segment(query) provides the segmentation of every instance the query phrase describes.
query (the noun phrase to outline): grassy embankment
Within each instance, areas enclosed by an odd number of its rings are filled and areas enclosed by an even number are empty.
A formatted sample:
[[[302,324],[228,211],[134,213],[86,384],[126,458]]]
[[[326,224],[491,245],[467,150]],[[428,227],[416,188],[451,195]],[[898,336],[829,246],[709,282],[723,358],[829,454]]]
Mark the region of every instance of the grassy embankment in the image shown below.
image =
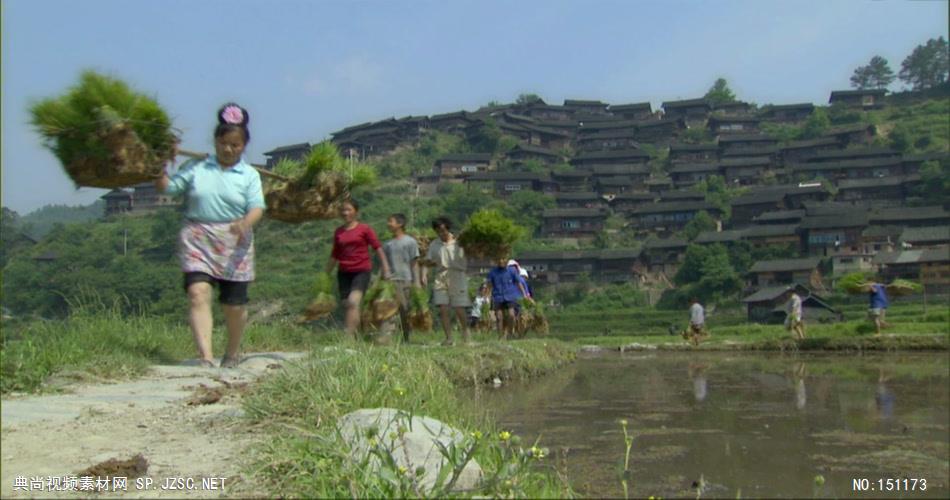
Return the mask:
[[[337,433],[337,419],[356,409],[386,407],[441,420],[465,433],[465,438],[449,461],[452,471],[473,458],[482,468],[485,479],[476,493],[496,496],[560,497],[572,495],[569,487],[559,474],[537,467],[543,448],[501,432],[465,390],[493,380],[521,380],[553,370],[574,358],[574,347],[553,339],[532,339],[501,343],[481,333],[473,347],[440,347],[438,333],[415,335],[413,344],[382,347],[344,341],[338,332],[318,332],[291,325],[251,325],[244,342],[245,351],[286,350],[310,350],[311,357],[260,381],[244,401],[252,422],[268,426],[272,437],[255,449],[255,473],[271,492],[298,497],[366,497],[417,496],[423,493],[411,473],[384,459],[382,472],[374,474],[364,461],[353,460]],[[5,328],[2,354],[3,392],[56,390],[63,379],[122,378],[143,374],[151,363],[175,363],[194,356],[188,327],[158,318],[123,316],[100,311],[78,313],[66,321],[35,322],[21,327],[13,335]],[[450,492],[447,480],[430,493],[440,495]],[[216,352],[221,352],[224,334],[215,335]],[[380,445],[372,451],[382,457],[392,457]]]
[[[749,324],[744,310],[735,308],[716,311],[707,316],[707,325],[712,335],[702,344],[701,349],[746,350],[785,350],[789,349],[812,350],[842,350],[947,349],[950,338],[950,310],[944,298],[937,303],[929,304],[925,313],[922,303],[896,303],[889,309],[887,319],[891,326],[883,331],[880,337],[874,336],[873,325],[865,318],[867,306],[862,303],[852,303],[835,306],[844,314],[845,322],[823,323],[806,320],[807,338],[802,342],[795,342],[781,324]],[[690,349],[680,337],[668,335],[671,324],[678,330],[685,328],[687,317],[684,311],[666,311],[649,308],[632,308],[618,311],[567,312],[551,316],[552,336],[578,344],[615,348],[637,344],[667,349]]]

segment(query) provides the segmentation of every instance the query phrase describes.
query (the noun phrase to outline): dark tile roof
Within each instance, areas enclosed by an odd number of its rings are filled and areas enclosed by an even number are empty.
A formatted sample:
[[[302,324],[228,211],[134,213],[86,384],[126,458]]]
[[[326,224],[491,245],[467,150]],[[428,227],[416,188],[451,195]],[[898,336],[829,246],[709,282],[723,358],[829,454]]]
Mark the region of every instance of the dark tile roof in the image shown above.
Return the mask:
[[[624,192],[615,196],[613,200],[614,202],[626,200],[639,201],[649,201],[656,200],[656,196],[654,193],[642,192]]]
[[[850,125],[835,127],[832,128],[823,133],[822,136],[826,137],[844,134],[849,134],[858,132],[862,132],[870,130],[872,134],[876,133],[876,128],[874,125],[860,124],[853,124],[855,125]]]
[[[602,177],[597,180],[597,184],[600,186],[619,186],[621,187],[626,186],[630,186],[634,183],[631,178],[626,176],[617,176],[613,177]]]
[[[642,103],[637,103],[617,105],[610,105],[609,110],[613,112],[619,112],[621,113],[631,111],[641,111],[645,110],[649,112],[652,112],[651,102],[640,102]]]
[[[525,152],[544,156],[553,157],[560,157],[560,155],[554,151],[549,149],[537,146],[524,144],[519,143],[517,146],[508,152],[509,154],[513,152]]]
[[[670,145],[670,152],[693,152],[718,151],[718,144],[692,144],[674,143]]]
[[[672,101],[667,101],[662,103],[661,105],[664,109],[668,108],[685,107],[704,106],[710,109],[713,107],[708,100],[704,98],[698,98],[696,99],[691,99]]]
[[[871,95],[879,97],[883,97],[886,94],[886,90],[882,89],[865,89],[861,90],[842,90],[832,91],[830,95],[830,101],[838,98],[845,97],[860,96]]]
[[[526,130],[537,132],[543,135],[555,136],[562,137],[569,137],[572,135],[570,133],[565,131],[552,128],[548,126],[535,125],[525,124],[524,127]]]
[[[778,142],[775,137],[765,134],[732,134],[728,135],[723,135],[719,137],[718,142],[721,144],[725,143],[750,142]]]
[[[868,212],[870,205],[869,203],[859,203],[857,204],[845,202],[825,201],[808,201],[802,202],[802,206],[805,210],[807,216],[814,216],[833,215],[842,213],[861,212]]]
[[[600,251],[598,255],[598,260],[610,260],[633,259],[639,258],[642,252],[642,248],[630,249],[621,249],[605,249]]]
[[[809,257],[805,258],[766,260],[756,261],[750,269],[751,273],[801,271],[816,269],[821,259],[820,257]]]
[[[452,154],[446,155],[436,160],[436,164],[440,164],[441,162],[452,161],[463,161],[482,162],[487,163],[491,161],[492,155],[488,153],[467,153],[463,154]]]
[[[801,222],[799,227],[804,230],[817,229],[828,229],[854,227],[864,227],[868,225],[868,216],[866,212],[853,212],[834,215],[806,216]]]
[[[639,164],[634,165],[624,164],[611,164],[607,165],[588,165],[580,168],[590,172],[595,176],[618,175],[648,175],[651,171],[650,166]]]
[[[577,141],[580,143],[597,140],[608,139],[636,139],[638,135],[636,130],[626,129],[617,129],[613,130],[609,129],[607,130],[589,133],[583,133],[578,136]]]
[[[919,176],[890,176],[888,177],[867,178],[855,179],[845,179],[838,181],[836,185],[839,190],[870,189],[877,188],[899,186],[911,180],[920,180]]]
[[[592,192],[559,192],[554,194],[554,198],[557,200],[604,200],[598,193]]]
[[[695,201],[705,200],[705,194],[701,192],[693,190],[677,190],[673,191],[667,191],[659,193],[659,197],[660,201],[690,200],[697,200]]]
[[[592,217],[596,218],[607,217],[607,211],[601,208],[556,208],[552,209],[547,209],[542,212],[542,218],[565,217]]]
[[[809,155],[805,161],[809,162],[829,160],[845,158],[870,158],[893,157],[899,157],[900,153],[888,147],[863,147],[859,148],[851,148],[833,151],[824,151]]]
[[[657,127],[672,127],[676,128],[682,126],[684,122],[682,120],[664,119],[650,119],[637,122],[637,126],[638,130],[647,129]]]
[[[684,248],[688,246],[688,241],[681,238],[670,238],[666,239],[649,239],[644,245],[644,249],[652,249],[675,248]]]
[[[550,181],[549,173],[514,172],[486,172],[469,176],[466,180],[478,182],[479,181],[534,181],[545,182]]]
[[[600,254],[600,250],[575,250],[571,251],[555,250],[537,250],[533,251],[520,252],[517,258],[522,265],[532,261],[553,260],[574,260],[597,259]]]
[[[649,158],[650,156],[647,152],[637,149],[627,149],[629,150],[607,151],[584,152],[577,155],[572,161],[583,161],[588,162],[600,160],[631,158]]]
[[[759,123],[761,119],[754,116],[747,116],[725,115],[715,112],[708,118],[708,124],[719,123]]]
[[[673,201],[671,202],[655,202],[650,204],[646,204],[636,208],[632,213],[640,215],[647,214],[694,211],[704,211],[720,212],[716,206],[704,201]]]
[[[861,236],[864,238],[874,239],[879,238],[889,238],[896,241],[902,233],[905,227],[897,225],[870,225],[862,231]]]
[[[262,154],[266,156],[271,156],[280,153],[302,149],[307,149],[308,151],[311,147],[310,143],[305,142],[291,145],[281,146],[271,150]]]
[[[945,242],[950,241],[950,226],[946,225],[942,226],[914,227],[906,227],[899,236],[899,241],[914,244],[928,244]]]
[[[779,147],[780,150],[786,150],[805,149],[824,146],[839,145],[839,143],[835,138],[829,137],[799,141],[793,141]]]
[[[132,193],[125,191],[121,189],[113,189],[99,198],[101,199],[128,199],[132,197]]]
[[[444,120],[456,118],[462,118],[470,120],[469,113],[463,110],[463,111],[432,115],[430,118],[430,122],[433,121]]]
[[[782,296],[786,293],[793,289],[797,289],[796,285],[791,284],[789,285],[776,285],[762,288],[750,295],[742,299],[741,302],[748,303],[772,301]]]
[[[578,169],[580,170],[575,170],[556,172],[551,172],[551,177],[554,179],[564,179],[568,180],[585,179],[591,177],[591,172],[586,170]]]
[[[672,185],[672,179],[668,178],[650,178],[646,180],[645,179],[644,184],[649,185],[659,186],[666,185]]]
[[[754,205],[766,203],[778,203],[784,199],[785,195],[784,191],[777,189],[760,189],[758,190],[754,190],[739,196],[730,201],[730,205],[735,206]]]
[[[587,107],[591,106],[595,106],[607,108],[608,104],[597,100],[585,100],[565,99],[563,103],[564,107],[581,106]]]
[[[805,210],[776,210],[772,211],[766,212],[757,216],[753,217],[753,222],[759,222],[757,223],[786,220],[801,220],[805,215]]]
[[[775,146],[754,146],[750,147],[731,148],[721,154],[723,158],[745,157],[768,156],[778,153],[779,148]]]
[[[936,262],[946,262],[950,261],[950,247],[943,246],[934,248],[902,250],[886,252],[880,252],[875,255],[872,260],[872,264],[877,265],[889,265],[914,264]]]
[[[765,238],[796,235],[799,224],[795,223],[796,224],[763,224],[750,226],[745,229],[744,238]]]
[[[905,221],[916,220],[939,219],[950,219],[950,213],[945,210],[940,206],[926,206],[924,207],[906,207],[882,208],[871,214],[870,220],[874,222],[894,222],[899,223]]]
[[[806,163],[797,163],[786,166],[793,172],[808,171],[831,170],[863,169],[896,166],[902,165],[900,158],[871,158],[869,159],[862,159],[837,161]]]
[[[700,163],[698,164],[688,163],[682,164],[674,164],[669,171],[672,174],[694,173],[701,172],[719,172],[721,169],[720,165],[713,163]]]
[[[722,168],[736,167],[761,166],[767,166],[772,164],[771,158],[767,156],[763,157],[754,157],[724,158],[719,163]]]
[[[712,231],[705,231],[700,233],[693,242],[700,244],[707,243],[726,243],[739,241],[743,235],[744,230],[734,230]]]
[[[933,160],[945,160],[950,159],[950,153],[944,152],[931,152],[929,153],[924,153],[903,155],[902,159],[904,163],[915,163]]]

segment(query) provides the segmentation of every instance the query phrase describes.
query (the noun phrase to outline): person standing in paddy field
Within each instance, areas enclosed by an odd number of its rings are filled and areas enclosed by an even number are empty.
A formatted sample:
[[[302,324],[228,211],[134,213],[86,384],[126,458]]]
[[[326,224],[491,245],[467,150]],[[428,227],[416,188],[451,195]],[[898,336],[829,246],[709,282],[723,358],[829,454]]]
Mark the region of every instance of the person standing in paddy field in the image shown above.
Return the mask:
[[[227,349],[220,366],[226,368],[239,364],[238,352],[247,320],[248,286],[255,279],[253,227],[262,218],[265,207],[260,174],[241,157],[251,136],[248,129],[249,113],[235,103],[227,103],[218,112],[218,124],[214,132],[215,154],[179,170],[173,175],[162,174],[154,183],[159,192],[184,195],[186,200],[185,223],[179,235],[179,255],[184,276],[184,287],[189,299],[189,322],[197,348],[200,363],[207,367],[215,367],[212,351],[213,318],[211,308],[212,287],[219,287],[219,300],[223,307],[228,333]]]

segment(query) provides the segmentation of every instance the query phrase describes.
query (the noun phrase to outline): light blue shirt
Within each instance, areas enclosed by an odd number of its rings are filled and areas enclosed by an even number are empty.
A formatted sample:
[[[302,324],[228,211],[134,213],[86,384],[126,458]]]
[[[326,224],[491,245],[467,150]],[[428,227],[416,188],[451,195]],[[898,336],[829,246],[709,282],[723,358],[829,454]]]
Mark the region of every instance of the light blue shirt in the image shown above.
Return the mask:
[[[211,155],[206,159],[180,169],[170,180],[165,193],[175,195],[184,193],[186,198],[185,218],[200,222],[227,222],[242,218],[253,208],[265,208],[260,174],[242,158],[237,164],[225,169],[218,164],[215,156]]]

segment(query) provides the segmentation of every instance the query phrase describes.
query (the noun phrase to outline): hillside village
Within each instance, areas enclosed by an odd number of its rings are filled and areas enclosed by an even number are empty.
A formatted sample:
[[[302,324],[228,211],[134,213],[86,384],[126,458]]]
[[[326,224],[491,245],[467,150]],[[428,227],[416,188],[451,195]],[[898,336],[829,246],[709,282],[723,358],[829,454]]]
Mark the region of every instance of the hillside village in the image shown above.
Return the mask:
[[[832,91],[827,108],[807,103],[762,106],[739,101],[718,102],[705,98],[663,102],[655,111],[648,102],[616,105],[594,100],[566,100],[561,104],[549,104],[535,95],[515,103],[429,116],[407,116],[356,125],[331,133],[331,139],[348,159],[375,161],[415,145],[427,134],[441,133],[469,137],[490,127],[514,145],[500,152],[446,154],[435,159],[429,171],[414,175],[411,182],[417,197],[438,196],[440,187],[454,184],[489,192],[501,200],[523,190],[551,195],[555,206],[539,213],[538,238],[563,243],[578,249],[523,251],[517,257],[539,284],[571,283],[585,278],[669,288],[690,244],[789,248],[788,258],[755,261],[744,278],[747,301],[779,302],[791,285],[805,286],[816,294],[830,290],[833,278],[857,271],[878,271],[885,279],[904,278],[922,282],[930,294],[950,292],[950,213],[941,202],[927,204],[918,195],[924,162],[949,162],[947,151],[907,154],[890,147],[877,126],[858,120],[825,127],[808,139],[795,139],[786,132],[806,127],[816,114],[859,115],[895,105],[883,89]],[[157,195],[149,184],[130,192],[117,190],[106,195],[107,213],[150,209],[177,203]],[[610,231],[610,218],[634,233],[641,245],[628,248],[588,248],[602,234]],[[312,146],[306,143],[277,147],[265,153],[268,168],[285,158],[300,159]],[[713,225],[690,239],[682,231],[696,217],[710,218]],[[715,199],[696,187],[718,180],[733,196]],[[473,275],[485,272],[490,264],[478,261],[469,267]]]

